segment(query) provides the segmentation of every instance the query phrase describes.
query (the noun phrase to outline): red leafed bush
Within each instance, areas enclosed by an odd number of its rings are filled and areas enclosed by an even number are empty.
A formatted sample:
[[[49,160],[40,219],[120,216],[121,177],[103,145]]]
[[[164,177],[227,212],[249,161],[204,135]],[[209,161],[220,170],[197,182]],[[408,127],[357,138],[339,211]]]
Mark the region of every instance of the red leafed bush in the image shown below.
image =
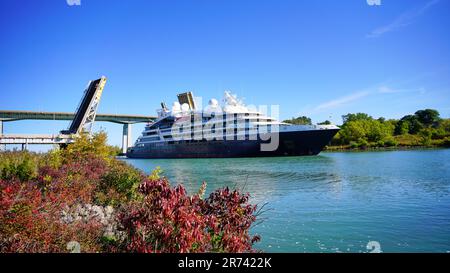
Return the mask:
[[[101,158],[94,156],[85,157],[80,160],[72,161],[62,165],[57,169],[48,166],[44,166],[39,169],[37,181],[44,194],[57,195],[63,197],[61,200],[69,206],[76,203],[91,203],[93,199],[95,191],[102,175],[107,171],[107,164]]]
[[[98,242],[102,235],[101,225],[96,221],[84,222],[80,221],[69,224],[62,222],[62,211],[73,206],[92,203],[101,175],[107,171],[107,161],[97,156],[92,155],[88,156],[81,156],[76,159],[68,160],[57,167],[49,165],[42,159],[35,178],[24,181],[18,177],[12,177],[7,180],[0,180],[0,252],[67,252],[67,242],[74,241],[80,243],[83,252],[94,252],[101,251],[101,246]]]
[[[213,248],[227,252],[243,252],[252,250],[252,244],[260,240],[258,235],[251,238],[249,234],[249,229],[256,219],[255,213],[256,209],[256,205],[252,205],[248,203],[249,199],[249,195],[240,193],[236,190],[231,191],[228,187],[214,191],[210,194],[209,198],[202,202],[202,206],[203,214],[212,216],[215,220],[212,227],[215,239]]]
[[[254,214],[257,207],[248,204],[248,195],[242,195],[236,191],[231,191],[227,188],[213,192],[208,199],[204,200],[198,195],[188,196],[182,184],[172,188],[168,181],[164,179],[150,179],[145,181],[140,185],[139,190],[145,197],[142,203],[135,203],[125,208],[119,216],[120,221],[128,236],[123,251],[142,252],[177,252],[181,253],[192,252],[251,252],[253,242],[260,240],[258,236],[250,238],[248,231],[255,218]]]
[[[96,223],[77,223],[72,225],[68,225],[61,222],[60,218],[62,207],[66,203],[64,199],[64,195],[56,194],[50,192],[44,197],[42,190],[38,186],[31,183],[24,184],[17,181],[8,181],[0,180],[0,248],[1,252],[67,252],[66,245],[69,241],[78,241],[83,247],[83,252],[93,252],[101,250],[97,244],[100,229]]]

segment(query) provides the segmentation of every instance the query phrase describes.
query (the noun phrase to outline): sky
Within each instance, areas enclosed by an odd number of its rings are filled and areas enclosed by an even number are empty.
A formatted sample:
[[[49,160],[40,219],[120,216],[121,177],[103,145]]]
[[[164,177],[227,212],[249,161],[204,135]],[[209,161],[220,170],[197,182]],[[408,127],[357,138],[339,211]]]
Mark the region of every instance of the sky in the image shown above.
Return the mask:
[[[229,90],[253,105],[279,105],[279,118],[285,119],[301,115],[310,116],[314,122],[329,120],[337,124],[342,124],[341,116],[348,113],[365,112],[375,117],[398,118],[424,108],[438,109],[442,117],[450,117],[450,0],[266,0],[250,1],[226,0],[159,1],[137,0],[130,1],[102,0],[0,0],[0,110],[61,111],[75,111],[87,82],[104,75],[108,78],[98,111],[98,113],[155,115],[161,101],[171,105],[179,92],[192,91],[206,102],[211,98],[221,99],[225,90]],[[17,121],[4,123],[4,133],[52,134],[68,127],[68,121]],[[94,129],[108,131],[110,144],[121,145],[122,126],[116,124],[96,122]],[[133,142],[139,135],[145,124],[133,125]],[[377,1],[381,5],[368,5]]]

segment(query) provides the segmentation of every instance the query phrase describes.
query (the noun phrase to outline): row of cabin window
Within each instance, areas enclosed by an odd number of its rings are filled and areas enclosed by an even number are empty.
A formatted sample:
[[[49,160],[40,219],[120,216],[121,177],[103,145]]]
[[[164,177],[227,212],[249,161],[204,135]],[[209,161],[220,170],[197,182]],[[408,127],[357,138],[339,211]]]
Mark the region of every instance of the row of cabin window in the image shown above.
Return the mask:
[[[145,135],[144,135],[143,139],[147,140],[151,140],[151,141],[160,139],[159,136],[150,137],[153,135],[156,135],[156,132],[149,133]],[[268,128],[263,132],[271,133],[271,127],[269,126],[263,126]],[[250,130],[249,126],[244,127],[246,128],[241,128],[244,129],[247,134]],[[224,134],[228,132],[230,128],[222,128]],[[211,128],[211,133],[216,133],[216,129],[215,127]],[[237,133],[239,129],[237,128],[235,128],[233,129],[235,134]],[[261,126],[257,124],[256,129],[258,132]],[[179,131],[181,133],[183,133],[184,129],[182,126]],[[193,131],[194,129],[194,127],[191,127],[190,130],[193,135],[192,129]],[[165,138],[171,135],[164,135],[164,139]],[[219,131],[222,129],[220,128],[217,129]]]

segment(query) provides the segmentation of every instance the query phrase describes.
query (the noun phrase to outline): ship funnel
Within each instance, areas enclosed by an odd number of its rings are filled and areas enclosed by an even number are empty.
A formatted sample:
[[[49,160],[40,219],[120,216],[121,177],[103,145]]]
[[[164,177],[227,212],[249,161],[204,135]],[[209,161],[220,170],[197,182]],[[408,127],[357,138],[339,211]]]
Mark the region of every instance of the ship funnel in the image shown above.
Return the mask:
[[[177,95],[180,105],[187,104],[191,110],[196,110],[196,107],[193,94],[192,92],[186,92]]]

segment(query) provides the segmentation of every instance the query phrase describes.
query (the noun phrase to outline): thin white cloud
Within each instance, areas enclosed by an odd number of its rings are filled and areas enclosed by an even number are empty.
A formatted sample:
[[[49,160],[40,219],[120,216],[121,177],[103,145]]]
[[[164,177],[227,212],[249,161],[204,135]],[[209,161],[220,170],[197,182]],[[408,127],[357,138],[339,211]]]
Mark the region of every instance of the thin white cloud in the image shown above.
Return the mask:
[[[384,34],[389,32],[396,31],[409,25],[413,23],[415,19],[422,15],[431,7],[439,2],[441,0],[430,0],[422,7],[410,10],[402,14],[398,17],[391,23],[387,25],[375,29],[369,34],[365,36],[368,38],[375,38],[379,37]]]
[[[323,103],[309,110],[310,111],[315,113],[320,112],[324,112],[336,108],[340,107],[359,100],[367,97],[370,95],[376,95],[402,93],[407,93],[416,92],[422,94],[426,92],[425,88],[421,87],[420,88],[404,89],[393,88],[387,85],[382,84],[358,91],[345,96],[334,99]]]
[[[339,98],[323,103],[314,108],[314,111],[321,111],[329,109],[338,107],[360,99],[365,97],[369,95],[371,93],[368,91],[361,91],[349,95],[344,97]]]
[[[414,92],[420,93],[422,94],[426,92],[425,88],[421,87],[422,88],[408,89],[398,89],[392,88],[388,86],[384,85],[383,85],[379,87],[378,88],[378,93],[385,94],[401,93]]]
[[[391,87],[385,86],[381,86],[378,88],[378,92],[381,93],[395,93],[399,92],[398,90],[390,88]]]

